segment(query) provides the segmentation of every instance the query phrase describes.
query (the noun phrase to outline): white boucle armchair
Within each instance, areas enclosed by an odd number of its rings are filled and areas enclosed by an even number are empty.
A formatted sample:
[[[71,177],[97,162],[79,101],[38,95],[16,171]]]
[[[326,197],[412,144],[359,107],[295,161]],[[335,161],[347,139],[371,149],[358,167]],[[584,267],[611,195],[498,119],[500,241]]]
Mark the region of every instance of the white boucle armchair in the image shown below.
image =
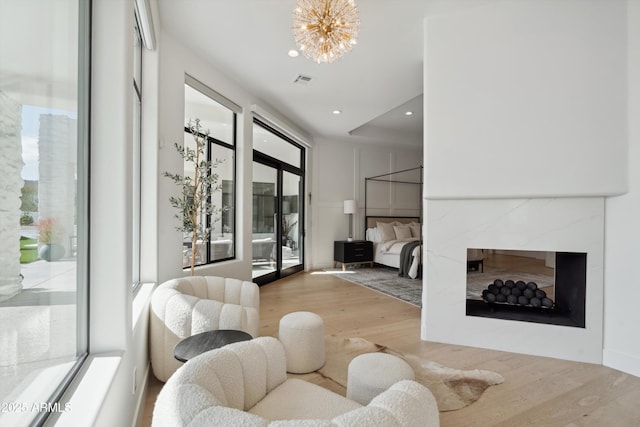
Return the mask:
[[[366,407],[317,385],[295,378],[287,379],[285,351],[281,343],[274,337],[261,337],[248,341],[240,342],[207,352],[190,360],[170,378],[159,393],[154,407],[152,427],[206,426],[245,427],[260,426],[281,427],[294,426],[315,427],[338,426],[422,427],[439,426],[439,414],[435,399],[429,390],[417,382],[406,380],[398,382],[376,397]]]
[[[244,331],[254,337],[258,336],[259,322],[259,288],[255,283],[232,278],[212,276],[190,276],[167,281],[158,286],[152,296],[150,312],[150,356],[154,376],[164,382],[183,364],[173,357],[173,349],[180,340],[201,332],[222,329],[232,329]]]

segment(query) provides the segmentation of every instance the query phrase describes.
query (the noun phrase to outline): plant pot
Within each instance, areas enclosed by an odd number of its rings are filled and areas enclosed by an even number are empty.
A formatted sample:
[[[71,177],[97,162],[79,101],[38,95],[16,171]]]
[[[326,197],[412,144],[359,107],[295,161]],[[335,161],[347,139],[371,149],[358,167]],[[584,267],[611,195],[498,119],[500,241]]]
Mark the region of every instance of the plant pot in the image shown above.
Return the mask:
[[[55,261],[59,260],[63,258],[65,254],[65,247],[59,244],[53,243],[51,244],[45,244],[41,245],[38,251],[38,254],[40,258],[46,261]]]

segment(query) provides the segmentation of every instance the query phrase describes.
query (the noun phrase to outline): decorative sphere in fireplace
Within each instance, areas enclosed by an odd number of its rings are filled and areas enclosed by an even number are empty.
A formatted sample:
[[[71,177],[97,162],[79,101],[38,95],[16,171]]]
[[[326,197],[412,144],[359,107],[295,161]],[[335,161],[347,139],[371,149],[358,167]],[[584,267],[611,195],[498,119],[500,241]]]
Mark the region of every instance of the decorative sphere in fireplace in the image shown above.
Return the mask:
[[[485,302],[492,303],[504,303],[517,306],[525,306],[537,308],[553,308],[555,305],[552,299],[548,298],[545,291],[538,288],[537,282],[526,282],[522,280],[509,280],[496,279],[486,287],[482,292],[482,298]]]
[[[486,293],[483,292],[483,296],[486,301],[489,302],[495,302],[496,300],[496,295],[493,293],[489,291],[486,291]]]

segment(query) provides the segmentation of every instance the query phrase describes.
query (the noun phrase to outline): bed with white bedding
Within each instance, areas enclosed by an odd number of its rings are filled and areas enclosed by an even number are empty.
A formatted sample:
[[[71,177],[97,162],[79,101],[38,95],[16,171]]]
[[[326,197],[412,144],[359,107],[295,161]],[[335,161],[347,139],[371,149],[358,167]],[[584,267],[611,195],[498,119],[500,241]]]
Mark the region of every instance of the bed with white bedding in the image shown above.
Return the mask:
[[[366,231],[366,239],[373,242],[375,263],[399,269],[400,275],[415,279],[421,277],[421,230],[420,219],[415,217],[369,217],[365,218],[367,226]]]

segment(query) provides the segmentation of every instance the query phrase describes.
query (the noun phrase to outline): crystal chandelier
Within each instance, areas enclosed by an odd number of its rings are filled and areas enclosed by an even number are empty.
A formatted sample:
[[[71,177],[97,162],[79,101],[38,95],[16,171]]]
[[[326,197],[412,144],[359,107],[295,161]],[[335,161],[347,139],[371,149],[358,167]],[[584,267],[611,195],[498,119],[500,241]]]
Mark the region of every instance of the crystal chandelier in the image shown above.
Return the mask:
[[[357,41],[359,23],[358,10],[353,0],[299,0],[293,12],[293,20],[294,24],[293,31],[296,43],[305,56],[319,63],[323,62],[330,63],[348,53]]]

